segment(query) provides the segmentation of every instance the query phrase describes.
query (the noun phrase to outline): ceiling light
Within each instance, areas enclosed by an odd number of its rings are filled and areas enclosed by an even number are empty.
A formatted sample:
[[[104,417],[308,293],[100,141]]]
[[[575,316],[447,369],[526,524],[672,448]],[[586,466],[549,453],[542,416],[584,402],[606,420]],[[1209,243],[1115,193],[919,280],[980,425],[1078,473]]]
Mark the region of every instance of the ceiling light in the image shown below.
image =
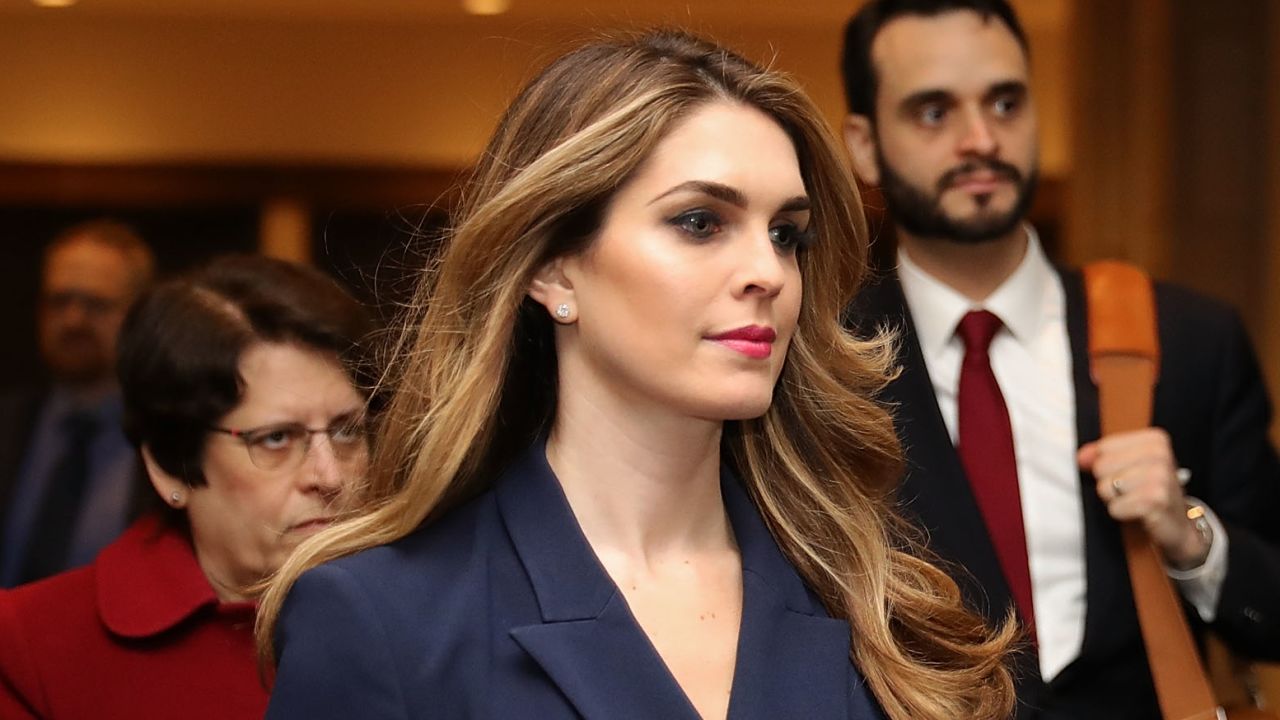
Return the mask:
[[[77,0],[33,0],[34,4],[41,7],[52,8],[62,8],[69,7],[76,4]]]
[[[465,10],[469,13],[477,15],[496,15],[501,14],[509,10],[511,4],[511,0],[463,0],[462,4]]]

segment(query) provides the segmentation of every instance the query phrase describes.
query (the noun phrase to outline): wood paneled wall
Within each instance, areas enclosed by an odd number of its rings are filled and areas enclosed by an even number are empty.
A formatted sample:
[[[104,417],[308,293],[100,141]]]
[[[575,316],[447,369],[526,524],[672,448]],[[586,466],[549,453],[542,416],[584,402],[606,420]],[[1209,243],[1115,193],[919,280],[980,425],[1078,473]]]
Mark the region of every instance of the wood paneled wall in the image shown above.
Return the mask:
[[[1268,53],[1280,45],[1280,4],[1265,0],[1234,0],[1228,3],[1177,2],[1173,0],[1078,0],[1075,13],[1073,79],[1077,101],[1072,111],[1072,170],[1067,179],[1064,255],[1073,264],[1103,257],[1127,258],[1146,267],[1157,277],[1175,281],[1227,302],[1239,311],[1259,349],[1274,393],[1280,389],[1280,247],[1280,153],[1273,147],[1280,127],[1280,61]]]

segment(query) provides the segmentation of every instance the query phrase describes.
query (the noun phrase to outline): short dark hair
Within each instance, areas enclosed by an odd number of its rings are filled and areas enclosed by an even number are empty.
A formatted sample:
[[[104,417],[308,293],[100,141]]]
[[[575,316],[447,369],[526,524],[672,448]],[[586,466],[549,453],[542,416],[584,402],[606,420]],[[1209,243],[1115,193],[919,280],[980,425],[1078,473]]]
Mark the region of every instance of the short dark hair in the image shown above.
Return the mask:
[[[143,295],[128,313],[120,333],[117,370],[123,398],[125,434],[135,446],[145,446],[161,469],[193,486],[206,484],[202,469],[203,452],[209,429],[241,402],[244,386],[238,367],[243,352],[256,341],[294,343],[310,348],[334,352],[358,389],[368,396],[371,354],[367,350],[371,324],[365,309],[329,277],[314,269],[266,257],[245,255],[220,258],[188,275],[161,283]]]
[[[882,28],[894,19],[906,15],[931,17],[954,11],[971,11],[980,15],[985,21],[994,16],[1004,23],[1020,44],[1025,54],[1030,55],[1027,39],[1014,11],[1006,0],[872,0],[860,9],[846,25],[842,55],[842,70],[846,100],[849,112],[866,116],[873,120],[878,81],[871,57],[871,49],[875,39]]]

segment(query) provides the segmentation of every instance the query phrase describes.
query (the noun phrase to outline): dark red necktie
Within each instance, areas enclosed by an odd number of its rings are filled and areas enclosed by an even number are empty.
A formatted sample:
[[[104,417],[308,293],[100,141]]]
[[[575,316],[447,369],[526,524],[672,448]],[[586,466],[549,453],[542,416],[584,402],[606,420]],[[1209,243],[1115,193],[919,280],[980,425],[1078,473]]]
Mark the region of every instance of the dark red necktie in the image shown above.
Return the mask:
[[[990,363],[988,351],[993,338],[1004,323],[988,310],[968,312],[960,322],[957,331],[965,346],[958,391],[958,452],[1017,608],[1033,640],[1035,636],[1034,609],[1012,431],[1007,407]]]

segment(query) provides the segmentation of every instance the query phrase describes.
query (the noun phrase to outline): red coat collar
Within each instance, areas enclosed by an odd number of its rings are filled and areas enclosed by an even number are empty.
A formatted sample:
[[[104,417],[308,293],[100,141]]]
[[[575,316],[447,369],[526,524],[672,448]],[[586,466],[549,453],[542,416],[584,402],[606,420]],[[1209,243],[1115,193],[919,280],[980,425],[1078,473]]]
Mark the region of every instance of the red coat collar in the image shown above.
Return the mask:
[[[94,564],[98,609],[103,622],[116,635],[132,638],[144,638],[169,630],[207,606],[219,606],[218,599],[199,566],[189,539],[180,529],[164,525],[157,516],[147,516],[137,521],[118,539],[101,552]],[[226,603],[219,610],[252,613],[253,603]]]

